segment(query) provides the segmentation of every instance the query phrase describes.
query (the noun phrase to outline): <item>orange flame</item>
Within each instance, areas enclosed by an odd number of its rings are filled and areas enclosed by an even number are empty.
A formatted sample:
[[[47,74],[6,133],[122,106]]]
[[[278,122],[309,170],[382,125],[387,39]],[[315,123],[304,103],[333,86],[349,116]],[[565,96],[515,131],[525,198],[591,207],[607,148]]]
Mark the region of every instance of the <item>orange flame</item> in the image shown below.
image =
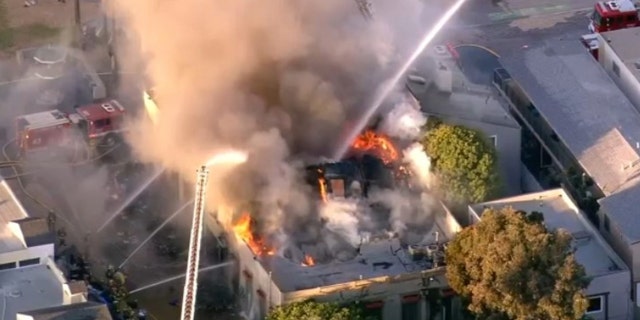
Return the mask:
[[[320,194],[322,201],[326,203],[327,201],[327,193],[326,180],[323,176],[323,174],[322,170],[319,169],[318,172],[320,177],[318,179],[319,186],[320,188]]]
[[[315,264],[315,262],[313,258],[309,255],[305,254],[303,262],[300,264],[303,266],[314,266]]]
[[[381,158],[382,161],[386,164],[396,161],[398,158],[398,151],[389,138],[383,135],[378,134],[371,130],[368,130],[356,138],[352,145],[355,150],[366,152],[370,152]]]
[[[235,233],[247,244],[253,253],[257,256],[268,255],[272,255],[275,253],[273,249],[264,244],[262,240],[254,235],[252,228],[252,220],[251,216],[247,213],[243,213],[239,220],[234,224],[232,228]]]

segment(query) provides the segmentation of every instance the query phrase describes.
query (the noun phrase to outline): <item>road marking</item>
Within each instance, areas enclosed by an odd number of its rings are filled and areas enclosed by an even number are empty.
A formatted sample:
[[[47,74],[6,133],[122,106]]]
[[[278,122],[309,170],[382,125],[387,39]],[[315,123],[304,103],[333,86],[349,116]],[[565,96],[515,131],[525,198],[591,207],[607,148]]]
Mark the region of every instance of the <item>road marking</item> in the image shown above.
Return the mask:
[[[553,6],[548,6],[527,8],[516,10],[501,12],[496,12],[488,14],[489,19],[493,21],[499,21],[518,18],[538,15],[542,15],[550,13],[554,13],[560,11],[565,11],[569,7],[566,5],[555,5]]]
[[[456,45],[455,44],[454,49],[457,49],[461,47],[473,47],[481,49],[493,55],[498,58],[500,58],[500,56],[498,53],[491,49],[485,46],[477,44],[465,43],[467,44],[462,44]]]

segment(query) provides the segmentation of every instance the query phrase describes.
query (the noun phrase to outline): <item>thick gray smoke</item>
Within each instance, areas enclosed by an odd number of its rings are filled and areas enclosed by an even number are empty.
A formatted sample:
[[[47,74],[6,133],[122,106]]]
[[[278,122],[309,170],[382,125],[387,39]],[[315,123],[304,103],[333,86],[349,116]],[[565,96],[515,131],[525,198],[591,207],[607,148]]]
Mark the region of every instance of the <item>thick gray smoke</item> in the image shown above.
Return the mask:
[[[211,180],[213,201],[218,205],[258,207],[258,211],[268,210],[271,224],[285,225],[307,214],[311,207],[302,180],[297,160],[328,156],[363,110],[373,91],[397,63],[396,59],[407,54],[395,49],[407,47],[418,38],[407,30],[417,30],[420,1],[387,4],[374,2],[375,20],[367,20],[362,17],[355,2],[342,0],[302,1],[289,0],[220,2],[200,0],[171,1],[149,0],[130,1],[115,0],[113,9],[121,17],[126,29],[136,33],[137,45],[121,54],[124,64],[144,61],[161,112],[157,124],[140,118],[129,138],[140,159],[160,164],[191,179],[194,168],[203,163],[217,150],[230,147],[249,151],[250,158],[247,164],[228,174],[218,174],[215,169]]]

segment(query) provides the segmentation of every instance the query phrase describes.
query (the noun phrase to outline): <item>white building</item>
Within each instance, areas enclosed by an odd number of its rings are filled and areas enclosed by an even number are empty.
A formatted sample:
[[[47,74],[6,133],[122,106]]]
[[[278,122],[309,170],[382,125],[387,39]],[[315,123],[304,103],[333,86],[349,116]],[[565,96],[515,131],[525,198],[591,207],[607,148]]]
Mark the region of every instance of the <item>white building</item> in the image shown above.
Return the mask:
[[[425,230],[421,245],[409,247],[400,243],[397,237],[390,236],[377,238],[373,236],[362,243],[355,258],[342,260],[336,259],[326,263],[318,263],[312,266],[302,266],[301,249],[291,248],[282,248],[274,255],[256,256],[245,242],[236,235],[227,237],[235,250],[237,262],[234,266],[239,294],[243,299],[242,303],[249,319],[262,319],[271,308],[297,301],[312,299],[323,302],[351,303],[360,302],[370,314],[382,320],[409,319],[425,319],[432,314],[436,314],[435,320],[459,319],[460,303],[453,291],[448,288],[443,264],[438,265],[422,258],[428,250],[435,256],[444,257],[444,246],[460,229],[460,225],[446,209],[441,208],[434,213],[434,222],[430,230]],[[215,219],[209,219],[208,224],[214,234],[221,235],[222,229]],[[443,297],[442,304],[435,306],[432,302],[438,296]]]
[[[78,303],[54,307],[19,313],[17,316],[17,320],[53,320],[57,319],[66,320],[113,320],[106,305],[93,302],[84,302],[82,303]]]
[[[47,219],[29,217],[25,210],[8,185],[5,180],[0,180],[0,296],[2,300],[4,320],[16,320],[16,313],[32,310],[76,303],[85,302],[87,298],[87,289],[83,282],[67,282],[63,274],[54,263],[54,244],[55,238],[48,229]]]
[[[640,27],[599,33],[598,38],[599,47],[598,52],[598,59],[600,63],[614,81],[634,105],[636,109],[640,110]]]
[[[474,205],[469,207],[470,220],[478,222],[482,213],[487,208],[499,209],[507,206],[527,212],[537,211],[543,214],[545,223],[549,229],[563,229],[571,233],[574,239],[573,244],[577,261],[584,266],[587,276],[592,279],[586,293],[589,299],[588,316],[595,320],[627,320],[633,318],[633,304],[631,300],[631,275],[629,270],[622,260],[610,247],[577,207],[564,189],[554,189]]]

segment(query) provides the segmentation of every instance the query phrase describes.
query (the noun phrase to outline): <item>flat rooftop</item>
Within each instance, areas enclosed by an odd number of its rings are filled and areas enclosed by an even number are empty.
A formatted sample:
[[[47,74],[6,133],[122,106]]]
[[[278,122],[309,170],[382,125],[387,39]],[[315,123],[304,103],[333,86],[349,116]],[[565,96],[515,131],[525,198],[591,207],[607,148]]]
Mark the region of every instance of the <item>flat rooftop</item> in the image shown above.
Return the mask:
[[[318,263],[312,266],[303,266],[299,260],[286,258],[282,255],[265,256],[258,258],[262,266],[267,272],[271,271],[273,281],[282,292],[291,292],[328,286],[386,276],[394,277],[399,275],[427,270],[435,268],[431,262],[426,260],[414,260],[409,253],[407,244],[402,242],[398,237],[381,237],[377,239],[373,235],[369,241],[365,240],[360,247],[359,253],[354,258],[341,260],[335,259],[327,263]],[[413,238],[410,244],[425,246],[436,242],[436,231],[439,243],[446,243],[456,232],[446,220],[448,213],[442,212],[432,213],[436,216],[431,228],[425,232],[421,232],[418,238]],[[303,246],[299,248],[300,252],[306,248]],[[459,226],[456,221],[454,228]]]
[[[600,66],[577,39],[553,39],[531,43],[527,48],[512,51],[501,57],[500,62],[506,70],[528,96],[541,116],[551,127],[561,141],[570,151],[589,175],[606,195],[613,194],[626,182],[638,173],[633,164],[640,162],[637,150],[640,145],[640,116],[631,103]]]
[[[601,36],[606,40],[608,44],[622,61],[631,73],[636,77],[637,81],[640,81],[640,27],[629,28],[600,33]]]
[[[0,177],[0,253],[11,252],[21,250],[26,248],[23,242],[10,230],[9,225],[10,222],[27,218],[28,216],[21,204],[5,180]]]
[[[424,112],[437,116],[449,116],[472,121],[477,121],[518,128],[518,124],[505,109],[496,95],[489,87],[475,84],[468,79],[452,59],[438,59],[430,55],[425,55],[415,65],[414,70],[409,74],[424,77],[427,81],[426,86],[407,80],[407,88],[421,104],[421,108]],[[452,93],[439,92],[433,83],[435,64],[439,63],[451,71],[452,79]]]
[[[18,312],[51,307],[58,306],[63,303],[63,292],[62,285],[47,265],[38,265],[14,269],[0,271],[0,294],[3,300],[3,319],[8,320],[15,320]]]
[[[549,229],[565,229],[573,235],[574,241],[575,255],[578,262],[583,265],[588,276],[594,277],[627,269],[625,264],[601,237],[597,231],[586,219],[583,213],[578,209],[564,189],[551,190],[517,196],[478,204],[470,206],[471,211],[480,217],[485,208],[491,207],[498,209],[505,207],[513,207],[514,209],[528,212],[537,211],[543,214],[545,223]]]

